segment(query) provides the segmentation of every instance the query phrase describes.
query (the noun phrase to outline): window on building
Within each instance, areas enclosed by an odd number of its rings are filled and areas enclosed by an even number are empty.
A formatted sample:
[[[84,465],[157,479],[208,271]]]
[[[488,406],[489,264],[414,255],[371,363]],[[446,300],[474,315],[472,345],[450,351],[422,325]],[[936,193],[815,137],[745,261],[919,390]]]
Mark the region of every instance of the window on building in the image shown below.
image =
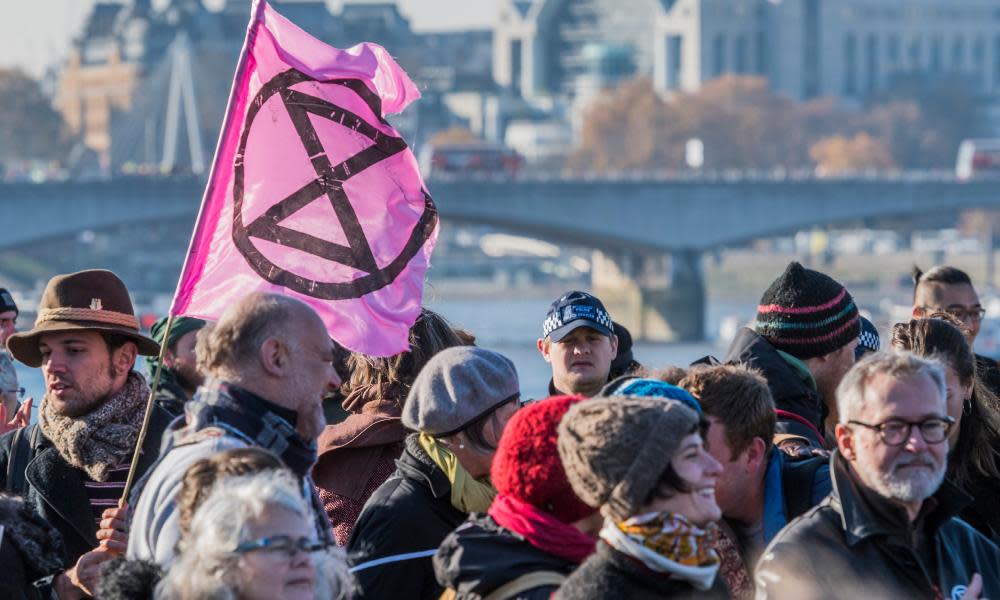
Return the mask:
[[[994,40],[993,60],[994,70],[994,87],[1000,90],[1000,35],[997,35]]]
[[[666,62],[667,69],[666,78],[666,85],[668,89],[678,89],[680,86],[680,80],[682,65],[682,37],[678,35],[670,35],[667,39],[667,50],[668,54]]]
[[[767,39],[766,35],[763,31],[759,31],[756,35],[755,51],[756,49],[755,71],[757,74],[764,75],[767,73],[768,65],[767,57],[768,53]]]
[[[986,40],[982,37],[978,37],[973,41],[971,50],[972,68],[972,79],[977,87],[981,88],[985,87],[988,74],[987,74],[985,65],[986,57]]]
[[[848,34],[844,40],[844,95],[853,96],[857,94],[857,42],[856,37],[852,34]]]
[[[931,41],[930,66],[930,70],[936,73],[942,71],[943,67],[943,44],[940,37],[934,37]]]
[[[901,55],[900,57],[900,38],[898,34],[891,34],[887,40],[887,56],[889,65],[893,68],[898,68],[900,64]]]
[[[959,36],[956,36],[953,41],[951,52],[951,61],[952,69],[956,71],[960,71],[964,69],[965,55],[965,39]]]
[[[822,76],[822,63],[820,58],[821,38],[820,18],[821,14],[819,0],[806,0],[804,4],[803,36],[804,50],[804,59],[802,65],[803,71],[802,75],[804,98],[811,98],[820,94],[820,83]]]
[[[742,74],[749,72],[749,51],[747,39],[745,35],[740,35],[736,38],[735,51],[735,71]]]
[[[914,70],[919,70],[922,65],[922,40],[918,37],[914,37],[910,42],[908,51],[910,68]]]
[[[725,54],[725,36],[721,34],[716,34],[713,40],[713,68],[712,73],[713,77],[721,76],[725,71],[726,67]]]
[[[866,41],[866,92],[870,94],[878,87],[879,71],[878,39],[875,34],[869,34]]]
[[[522,40],[517,39],[511,42],[510,50],[511,72],[511,88],[517,93],[521,93],[522,89],[522,84],[521,80],[522,74]]]

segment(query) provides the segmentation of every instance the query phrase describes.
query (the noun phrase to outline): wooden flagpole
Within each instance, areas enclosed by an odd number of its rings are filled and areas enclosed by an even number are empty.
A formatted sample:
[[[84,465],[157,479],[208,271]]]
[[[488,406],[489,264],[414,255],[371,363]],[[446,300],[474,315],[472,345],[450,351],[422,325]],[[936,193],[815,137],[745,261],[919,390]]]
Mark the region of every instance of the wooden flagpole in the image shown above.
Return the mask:
[[[146,407],[143,423],[138,436],[130,467],[122,496],[119,501],[119,507],[124,506],[131,491],[148,428],[153,409],[155,396],[160,382],[163,363],[168,345],[169,336],[174,320],[174,314],[169,314],[165,328],[157,363]]]
[[[256,33],[256,29],[266,4],[266,0],[253,0],[251,11],[251,18],[238,63],[230,93],[222,128],[217,143],[215,154],[193,233],[174,297],[174,305],[182,283],[188,270],[192,254],[195,250],[195,242],[202,228],[206,202],[212,196],[216,172],[219,168],[220,152],[226,133],[229,129],[233,118],[233,109],[248,58],[250,46]],[[158,388],[170,331],[173,324],[175,306],[172,304],[166,325],[157,367],[155,371],[142,428],[141,428],[122,497],[119,502],[119,507],[125,503],[131,491],[142,446],[146,436],[153,406],[155,394]]]

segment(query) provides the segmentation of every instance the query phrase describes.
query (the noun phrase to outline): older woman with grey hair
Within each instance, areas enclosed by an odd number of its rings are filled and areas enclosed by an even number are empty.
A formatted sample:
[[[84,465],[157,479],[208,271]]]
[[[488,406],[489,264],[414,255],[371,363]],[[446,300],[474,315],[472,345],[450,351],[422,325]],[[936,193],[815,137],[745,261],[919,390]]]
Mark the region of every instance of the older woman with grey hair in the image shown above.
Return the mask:
[[[260,600],[277,598],[302,600],[346,598],[353,586],[342,551],[317,540],[309,508],[292,476],[283,471],[270,470],[251,475],[225,478],[217,483],[209,496],[195,512],[188,535],[181,542],[181,552],[156,590],[156,598],[172,600]]]

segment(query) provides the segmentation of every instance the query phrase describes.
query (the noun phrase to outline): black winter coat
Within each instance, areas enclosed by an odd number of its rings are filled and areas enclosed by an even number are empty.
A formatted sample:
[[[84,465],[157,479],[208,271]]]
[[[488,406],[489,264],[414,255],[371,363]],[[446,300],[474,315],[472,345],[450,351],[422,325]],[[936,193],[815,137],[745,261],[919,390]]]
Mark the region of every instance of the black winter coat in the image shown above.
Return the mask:
[[[742,328],[733,341],[725,359],[725,363],[741,363],[761,371],[767,382],[777,410],[796,415],[810,424],[808,425],[779,412],[775,432],[779,434],[789,434],[806,439],[815,447],[820,448],[825,447],[820,438],[824,429],[824,424],[828,411],[817,390],[805,383],[788,363],[767,340],[749,328]]]
[[[30,446],[30,458],[24,471],[27,491],[9,489],[8,469],[11,450],[17,431],[8,432],[0,438],[0,489],[24,496],[28,508],[55,528],[62,536],[64,547],[64,567],[73,567],[80,556],[97,547],[97,528],[84,484],[87,478],[85,473],[67,463],[36,424],[24,429],[23,440],[33,442]],[[138,480],[158,457],[162,434],[173,419],[171,414],[155,403],[136,473]],[[37,435],[30,435],[37,428]]]
[[[355,525],[347,546],[348,557],[358,584],[358,597],[391,600],[403,598],[437,599],[444,589],[436,582],[431,558],[444,538],[467,518],[467,514],[453,507],[450,500],[451,485],[445,473],[437,467],[420,446],[415,433],[406,438],[404,451],[396,462],[397,470],[367,501]]]
[[[858,486],[844,459],[835,451],[831,458],[833,490],[826,500],[791,523],[770,543],[756,568],[757,599],[838,598],[877,598],[885,600],[957,598],[959,590],[970,582],[974,573],[981,573],[984,583],[982,598],[1000,598],[1000,549],[961,520],[953,517],[969,500],[968,496],[946,481],[928,501],[930,509],[911,526],[901,509],[884,501],[876,506]]]
[[[595,552],[569,577],[555,595],[555,600],[616,600],[620,599],[641,600],[674,599],[729,599],[729,593],[721,577],[717,576],[711,589],[704,591],[694,588],[689,582],[650,570],[640,562],[612,548],[601,540]]]
[[[173,377],[162,377],[167,373],[161,374],[161,380],[156,392],[155,402],[168,413],[174,417],[180,416],[184,414],[184,408],[189,399],[186,393],[175,380]]]
[[[457,529],[445,538],[433,560],[435,573],[440,585],[456,590],[456,600],[482,598],[502,586],[524,575],[542,571],[558,573],[567,576],[580,565],[572,561],[550,554],[533,546],[522,537],[511,531],[500,526],[488,515],[474,514]],[[534,588],[509,598],[520,600],[548,600],[558,586],[548,585]]]

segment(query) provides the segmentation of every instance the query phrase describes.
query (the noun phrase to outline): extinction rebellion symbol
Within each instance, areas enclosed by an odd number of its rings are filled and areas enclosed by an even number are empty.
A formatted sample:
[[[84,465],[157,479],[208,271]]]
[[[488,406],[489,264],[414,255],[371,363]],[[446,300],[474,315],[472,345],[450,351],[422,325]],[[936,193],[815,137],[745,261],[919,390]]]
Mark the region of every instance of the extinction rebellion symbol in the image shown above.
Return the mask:
[[[391,284],[420,250],[431,235],[437,222],[436,209],[428,193],[423,189],[424,209],[401,252],[387,264],[380,266],[343,186],[344,182],[376,164],[405,150],[407,146],[402,138],[387,135],[358,115],[326,100],[292,89],[293,85],[316,80],[291,68],[270,80],[250,102],[235,161],[233,187],[234,211],[232,237],[237,248],[256,272],[267,281],[318,299],[331,300],[358,298]],[[317,177],[286,197],[278,200],[261,215],[249,223],[244,224],[243,213],[245,181],[244,162],[248,139],[256,116],[267,101],[276,93],[280,96]],[[350,267],[364,274],[348,281],[316,281],[275,264],[254,244],[253,239],[268,241]],[[281,222],[323,196],[329,200],[347,240],[346,246],[282,226]],[[373,144],[336,165],[332,164],[316,130],[309,118],[310,114],[326,119],[371,139]],[[334,79],[318,83],[343,86],[358,95],[377,117],[381,114],[381,99],[359,79]]]

